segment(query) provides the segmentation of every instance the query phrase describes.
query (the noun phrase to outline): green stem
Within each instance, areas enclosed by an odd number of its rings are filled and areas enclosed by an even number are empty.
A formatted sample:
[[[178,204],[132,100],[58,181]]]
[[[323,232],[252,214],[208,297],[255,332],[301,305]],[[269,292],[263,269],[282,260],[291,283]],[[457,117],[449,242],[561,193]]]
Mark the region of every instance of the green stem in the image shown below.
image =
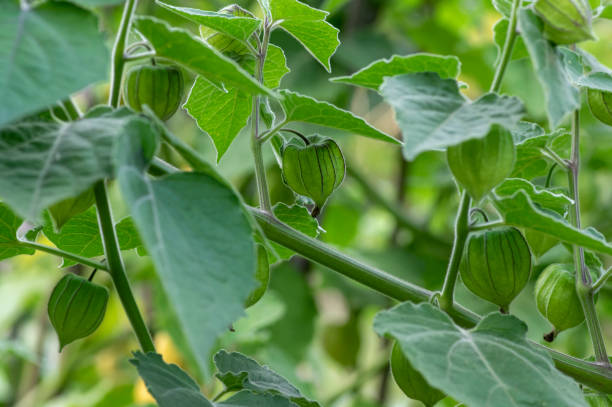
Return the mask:
[[[259,141],[262,145],[263,144],[280,131],[288,122],[284,119],[283,121],[273,128],[266,131],[260,134]]]
[[[125,64],[124,53],[133,14],[137,4],[137,0],[126,0],[119,29],[114,45],[112,53],[112,60],[111,85],[108,105],[117,107],[119,104],[121,81]]]
[[[258,222],[267,238],[279,244],[296,252],[301,256],[346,276],[398,301],[411,301],[417,303],[430,300],[434,293],[418,286],[409,283],[362,263],[343,254],[328,246],[297,231],[282,223],[272,216],[258,209],[251,208],[251,212]],[[602,365],[581,360],[550,349],[534,342],[530,342],[533,347],[549,352],[554,361],[557,368],[582,383],[596,390],[612,394],[612,369]],[[479,321],[480,317],[469,310],[456,304],[448,313],[456,323],[466,327],[472,327]]]
[[[351,166],[347,166],[347,171],[351,178],[359,184],[368,197],[389,212],[400,226],[408,230],[420,239],[425,239],[429,241],[442,249],[449,250],[450,246],[448,242],[432,234],[422,227],[418,225],[412,220],[406,216],[396,204],[382,196],[360,172]]]
[[[583,248],[577,245],[573,245],[574,263],[576,271],[576,291],[581,303],[590,335],[596,360],[603,365],[609,365],[609,361],[601,328],[595,307],[593,284],[590,273],[586,265]],[[574,201],[569,217],[570,223],[579,229],[581,228],[581,217],[579,187],[580,155],[580,113],[577,109],[574,113],[572,123],[572,134],[571,157],[569,165],[570,170],[568,174],[570,194]]]
[[[605,272],[605,273],[601,275],[597,281],[593,284],[592,289],[593,293],[597,293],[605,284],[612,274],[612,267]]]
[[[263,158],[262,147],[259,138],[260,137],[259,130],[260,96],[257,95],[253,97],[253,104],[251,117],[252,127],[252,133],[251,144],[254,161],[254,166],[260,205],[261,209],[271,214],[272,208],[265,170],[265,166]],[[267,19],[264,23],[264,35],[257,59],[256,68],[256,78],[261,84],[263,81],[263,68],[266,58],[270,35],[270,30]]]
[[[362,263],[326,245],[299,232],[284,224],[271,215],[253,208],[251,212],[259,223],[263,231],[269,239],[295,251],[303,257],[325,266],[387,296],[402,301],[422,302],[431,300],[432,292],[421,287],[402,280],[394,276]],[[456,318],[460,324],[469,326],[473,325],[478,319],[477,315],[466,309],[460,307],[449,310],[449,314]]]
[[[98,217],[98,221],[106,259],[112,280],[127,316],[144,352],[156,352],[152,339],[135,299],[128,280],[113,222],[111,209],[106,188],[105,181],[100,181],[95,184],[94,188]],[[113,50],[111,85],[109,100],[109,106],[116,108],[119,104],[120,88],[125,62],[124,58],[125,46],[132,18],[137,2],[136,0],[127,0],[125,4],[122,19]]]
[[[498,92],[500,88],[505,72],[510,61],[516,40],[517,34],[517,21],[518,11],[521,5],[521,0],[513,0],[511,14],[508,28],[500,60],[498,65],[490,88],[490,92]]]
[[[107,265],[82,256],[59,249],[34,242],[26,241],[20,241],[19,246],[31,248],[35,250],[48,253],[65,259],[74,261],[83,265],[102,270],[108,271],[108,267]]]
[[[439,298],[440,307],[447,311],[453,308],[454,298],[454,290],[459,272],[460,263],[465,243],[470,230],[469,221],[470,205],[471,199],[465,189],[462,194],[460,205],[457,214],[455,225],[455,234],[452,252],[449,262],[444,283],[441,294]]]
[[[98,216],[98,221],[103,242],[104,249],[110,274],[119,297],[134,331],[144,352],[155,352],[155,348],[149,332],[144,321],[134,297],[127,277],[120,250],[112,218],[111,210],[107,195],[106,188],[104,181],[99,181],[94,187]]]

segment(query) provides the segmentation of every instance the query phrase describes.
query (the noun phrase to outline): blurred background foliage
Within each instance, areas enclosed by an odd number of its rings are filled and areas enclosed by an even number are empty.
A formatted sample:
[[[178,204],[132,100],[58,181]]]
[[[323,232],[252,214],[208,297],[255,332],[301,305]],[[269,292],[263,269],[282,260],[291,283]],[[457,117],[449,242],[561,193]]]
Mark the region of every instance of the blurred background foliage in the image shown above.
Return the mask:
[[[367,407],[419,405],[403,396],[388,374],[387,361],[390,345],[372,333],[372,318],[379,309],[392,305],[392,301],[316,265],[296,258],[274,268],[268,294],[218,340],[218,347],[239,350],[272,367],[325,406]],[[45,312],[50,291],[64,271],[55,258],[39,253],[33,256],[19,256],[0,264],[0,406],[39,407],[94,407],[147,406],[152,400],[127,359],[137,345],[117,298],[113,295],[102,327],[89,338],[71,344],[61,353]],[[404,163],[396,146],[338,133],[349,166],[358,173],[348,177],[322,214],[323,240],[360,259],[429,289],[440,289],[446,265],[458,197],[442,153],[424,153],[413,163]],[[342,44],[332,60],[332,75],[327,74],[292,38],[277,30],[271,40],[286,49],[291,72],[281,85],[336,104],[367,118],[375,126],[400,138],[391,110],[372,92],[328,82],[329,77],[349,74],[380,58],[423,51],[460,57],[466,96],[475,97],[489,87],[498,50],[493,42],[493,27],[500,17],[488,0],[309,0],[308,4],[331,11],[330,22],[340,29]],[[596,122],[587,108],[583,109],[583,168],[581,189],[584,220],[612,238],[612,159],[612,130]],[[212,397],[222,388],[214,378],[201,376],[185,351],[148,258],[125,252],[129,275],[163,358],[184,367],[202,383],[205,394]],[[546,126],[543,96],[528,59],[517,59],[510,65],[502,92],[522,97],[528,107],[529,119]],[[250,204],[257,200],[248,139],[243,133],[220,162],[220,171],[233,181]],[[216,153],[211,142],[184,111],[170,120],[169,128],[215,162]],[[511,312],[528,322],[530,338],[537,341],[551,328],[535,309],[532,285],[514,302]],[[371,188],[398,206],[410,218],[446,242],[438,245],[397,225],[394,217],[372,197]],[[583,324],[560,335],[553,346],[580,358],[592,354],[586,330]],[[584,48],[612,67],[611,20],[598,19],[594,30],[603,41],[584,43]],[[120,18],[122,8],[118,5],[95,9],[110,46]],[[282,182],[271,152],[267,151],[273,200],[291,203],[292,195]],[[137,12],[167,19],[170,23],[197,32],[197,27],[147,1],[142,0]],[[107,100],[108,84],[98,84],[77,95],[77,101],[83,110]],[[612,338],[612,292],[604,291],[599,297],[598,305],[606,338]],[[481,313],[493,311],[493,307],[460,288],[458,294],[462,303]],[[538,262],[534,278],[547,263],[570,260],[570,254],[559,245]],[[230,1],[174,0],[171,4],[213,10],[226,6]],[[126,215],[117,189],[112,190],[116,220]],[[168,149],[161,152],[167,160],[181,167],[184,163]],[[566,187],[565,177],[559,173],[554,178],[555,185]],[[101,272],[96,280],[110,286],[108,278]],[[68,271],[85,274],[91,271],[77,266]],[[256,9],[252,1],[237,1],[241,6]],[[440,405],[453,406],[452,400],[443,400]]]

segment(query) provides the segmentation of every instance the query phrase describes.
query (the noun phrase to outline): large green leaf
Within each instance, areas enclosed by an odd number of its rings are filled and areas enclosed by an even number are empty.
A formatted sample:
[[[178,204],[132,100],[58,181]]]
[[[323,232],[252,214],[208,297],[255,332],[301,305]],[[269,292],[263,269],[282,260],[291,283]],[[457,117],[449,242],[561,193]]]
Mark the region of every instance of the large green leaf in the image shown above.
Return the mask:
[[[118,177],[123,197],[127,203],[144,245],[152,259],[154,266],[187,340],[202,371],[207,372],[209,365],[209,352],[218,335],[227,330],[231,323],[244,314],[243,303],[256,285],[255,279],[256,255],[251,226],[239,199],[227,185],[211,175],[200,173],[178,173],[152,180],[144,171],[155,150],[156,142],[150,134],[140,134],[139,137],[122,137],[118,156],[119,166]]]
[[[530,9],[521,9],[519,13],[519,28],[531,58],[534,69],[545,93],[550,128],[555,129],[569,113],[577,109],[580,105],[579,92],[569,81],[562,56],[558,49],[545,39],[543,32],[543,23]]]
[[[58,248],[87,258],[91,258],[104,255],[103,243],[100,235],[96,209],[93,207],[84,212],[74,216],[64,224],[60,232],[55,231],[50,218],[47,218],[43,230],[46,237]],[[140,247],[142,244],[131,218],[127,217],[116,223],[115,227],[120,246],[122,250],[128,250]],[[68,267],[76,264],[74,261],[63,259],[62,267]]]
[[[217,162],[221,159],[235,138],[246,125],[252,110],[252,96],[233,87],[227,90],[220,90],[202,77],[197,77],[184,106],[192,117],[196,120],[198,127],[208,134],[213,141],[217,150]],[[283,76],[289,72],[283,50],[270,44],[264,66],[264,84],[272,89],[278,87]]]
[[[583,230],[578,229],[573,226],[566,220],[554,212],[541,209],[536,206],[528,195],[524,190],[519,190],[511,196],[499,197],[495,199],[494,204],[502,215],[507,224],[536,231],[568,243],[577,245],[596,252],[612,255],[612,245],[604,240],[601,235],[592,233],[589,229]]]
[[[267,94],[273,96],[273,92],[259,83],[247,72],[232,60],[193,36],[183,29],[171,27],[163,21],[150,17],[139,17],[134,19],[134,26],[151,44],[155,50],[157,56],[169,59],[202,76],[221,90],[226,87],[239,89],[250,94]]]
[[[7,205],[1,202],[0,203],[0,260],[2,260],[15,256],[23,254],[34,254],[34,250],[29,248],[20,247],[17,237],[17,231],[22,223],[22,219],[15,215]]]
[[[404,303],[390,310],[379,313],[374,320],[374,328],[377,333],[397,340],[404,354],[429,383],[455,399],[472,407],[508,407],[544,405],[563,407],[587,407],[586,403],[577,384],[556,369],[549,355],[543,350],[534,348],[525,337],[527,326],[515,317],[496,313],[488,315],[473,329],[468,331],[456,326],[446,314],[429,304],[415,305],[411,303]]]
[[[404,56],[395,55],[388,59],[383,59],[372,62],[371,64],[349,76],[336,77],[331,79],[332,82],[345,83],[377,90],[382,84],[385,77],[410,73],[425,72],[436,72],[441,78],[456,79],[460,72],[461,64],[458,58],[454,56],[445,56],[423,53]]]
[[[241,129],[245,127],[252,110],[252,96],[237,89],[231,89],[225,92],[219,89],[200,76],[195,81],[184,107],[196,121],[199,128],[208,134],[212,139],[217,151],[217,162],[221,159]]]
[[[235,352],[229,353],[221,349],[214,357],[215,364],[218,370],[217,377],[224,383],[227,388],[236,389],[247,389],[257,393],[278,395],[291,401],[301,407],[320,407],[319,403],[310,400],[303,396],[298,389],[293,386],[284,378],[272,370],[264,366],[259,365],[256,361],[242,354]]]
[[[0,126],[46,107],[94,82],[102,81],[106,78],[109,64],[109,53],[105,46],[103,37],[98,30],[96,18],[89,12],[71,4],[60,2],[48,2],[37,7],[20,8],[17,1],[3,1],[0,6],[0,26],[3,30],[0,39]]]
[[[261,21],[257,19],[243,16],[236,16],[228,14],[183,7],[178,7],[167,4],[157,0],[155,3],[196,23],[243,41],[247,40],[260,25]]]
[[[399,143],[396,139],[374,128],[361,118],[356,116],[350,112],[339,108],[327,102],[319,101],[313,98],[287,90],[280,91],[282,98],[280,101],[286,115],[285,122],[303,122],[333,128],[350,132],[374,139],[395,143]]]
[[[329,73],[331,71],[330,60],[340,43],[338,36],[339,30],[326,21],[328,12],[316,9],[297,0],[269,0],[269,7],[273,19],[279,26],[290,34],[304,46],[316,60],[320,62],[326,69]]]
[[[185,372],[181,368],[174,364],[168,364],[164,362],[161,355],[154,353],[143,354],[142,352],[134,352],[134,358],[129,361],[136,366],[139,374],[144,381],[148,390],[155,399],[160,407],[214,407],[214,405],[204,397],[200,391],[198,384]]]
[[[529,196],[533,203],[537,204],[543,208],[552,210],[558,213],[564,213],[569,205],[573,204],[573,200],[563,194],[552,192],[537,186],[526,180],[518,178],[509,178],[500,185],[495,188],[495,192],[498,196],[509,197],[513,195],[519,190],[523,191]]]
[[[94,118],[85,118],[71,123],[39,122],[21,123],[3,128],[0,132],[0,196],[16,213],[29,220],[41,220],[40,214],[47,207],[68,198],[76,196],[90,187],[94,182],[113,175],[112,153],[115,140],[119,134],[134,131],[154,131],[149,121],[141,117],[130,114],[128,110],[122,108],[116,115],[112,114]]]
[[[420,153],[432,150],[442,150],[470,139],[485,137],[493,125],[498,124],[508,128],[513,128],[524,114],[524,108],[520,100],[514,97],[500,96],[494,93],[489,93],[472,102],[466,99],[459,91],[458,83],[453,79],[441,79],[437,73],[415,73],[386,78],[380,89],[384,98],[395,110],[397,119],[404,138],[404,156],[411,161]]]

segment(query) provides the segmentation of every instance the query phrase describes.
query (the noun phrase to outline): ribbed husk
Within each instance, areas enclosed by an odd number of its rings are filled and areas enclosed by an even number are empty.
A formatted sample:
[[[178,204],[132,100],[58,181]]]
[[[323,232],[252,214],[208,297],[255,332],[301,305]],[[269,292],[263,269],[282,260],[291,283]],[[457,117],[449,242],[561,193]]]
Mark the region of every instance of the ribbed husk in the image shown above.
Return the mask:
[[[109,296],[108,292],[105,288],[73,274],[66,274],[55,287],[48,302],[48,312],[49,318],[59,338],[60,346],[60,351],[68,344],[78,339],[86,337],[95,331],[101,323],[104,317]]]
[[[128,106],[137,111],[142,112],[144,105],[148,105],[155,114],[162,120],[167,120],[176,112],[179,107],[183,97],[184,87],[183,77],[181,72],[177,67],[164,65],[145,65],[132,68],[126,75],[124,91],[124,98]]]
[[[534,4],[534,9],[544,22],[544,33],[548,39],[558,44],[572,44],[587,40],[594,39],[595,37],[592,31],[592,11],[590,6],[586,0],[537,0]]]
[[[311,144],[307,145],[295,138],[284,147],[282,153],[282,172],[284,181],[295,193],[311,198],[320,209],[328,198],[341,184],[345,176],[345,163],[343,155],[338,145],[331,139],[315,136],[309,138]]]
[[[554,264],[547,267],[541,274],[537,280],[535,290],[537,307],[540,312],[554,327],[557,333],[576,326],[584,321],[584,316],[581,304],[576,292],[575,283],[575,276],[572,265],[560,264]]]
[[[592,89],[588,89],[587,96],[588,94],[588,104],[591,111],[594,116],[599,120],[607,125],[612,126],[612,92],[606,92],[598,90]]]
[[[444,393],[431,386],[419,372],[415,369],[404,355],[399,344],[396,342],[393,347],[391,358],[391,368],[394,379],[398,386],[409,398],[421,401],[427,406],[432,406],[445,397]]]
[[[529,280],[532,268],[532,258],[529,246],[520,231],[513,227],[503,227],[470,234],[466,243],[460,267],[460,272],[462,280],[468,289],[480,297],[497,305],[504,310],[508,310],[509,305],[524,288]]]
[[[516,155],[514,143],[510,132],[500,126],[494,125],[488,135],[481,139],[472,139],[456,146],[449,147],[447,151],[447,158],[449,166],[458,184],[467,190],[470,195],[474,200],[478,201],[508,177],[513,169]]]

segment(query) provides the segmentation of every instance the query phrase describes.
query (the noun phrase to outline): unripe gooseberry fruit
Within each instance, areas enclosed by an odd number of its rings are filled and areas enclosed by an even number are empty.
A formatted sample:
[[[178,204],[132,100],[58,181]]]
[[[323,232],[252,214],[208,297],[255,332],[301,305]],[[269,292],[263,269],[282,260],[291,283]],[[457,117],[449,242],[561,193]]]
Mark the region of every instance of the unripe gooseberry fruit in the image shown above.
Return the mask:
[[[595,38],[592,29],[592,10],[587,0],[536,0],[533,7],[536,13],[544,21],[544,35],[551,41],[557,44],[571,44]]]
[[[177,67],[170,65],[140,65],[132,68],[126,75],[124,91],[124,98],[128,106],[134,110],[139,112],[143,111],[144,105],[148,105],[158,118],[162,120],[167,120],[177,111],[183,98],[184,84],[181,71]]]
[[[255,289],[250,294],[245,303],[245,309],[257,303],[262,298],[266,291],[269,284],[270,273],[268,257],[267,251],[263,245],[257,243],[256,247],[257,253],[257,261],[255,277],[257,285]]]
[[[531,274],[532,264],[532,257],[527,241],[519,230],[513,227],[502,227],[489,230],[471,233],[465,245],[460,267],[461,279],[468,289],[478,296],[490,302],[499,306],[502,312],[506,312],[510,304],[523,289],[528,282]]]
[[[419,372],[413,367],[408,359],[404,355],[399,344],[396,342],[393,347],[390,360],[391,370],[395,381],[398,386],[409,398],[420,401],[427,406],[433,406],[446,396],[441,391],[431,386]]]
[[[590,109],[593,115],[599,120],[607,125],[612,126],[612,92],[607,92],[595,89],[588,89],[587,93],[588,103]]]
[[[478,201],[508,177],[512,171],[514,166],[516,153],[512,135],[507,129],[495,124],[483,139],[472,139],[455,146],[448,147],[447,158],[450,169],[458,184],[464,188],[474,200]]]
[[[104,317],[109,296],[106,288],[91,282],[84,278],[71,274],[66,274],[57,284],[53,290],[48,303],[48,312],[49,318],[58,336],[60,344],[60,351],[68,344],[78,339],[86,337],[93,333],[101,323]]]
[[[551,264],[540,275],[537,280],[535,288],[536,303],[539,311],[553,326],[554,330],[543,338],[550,342],[553,341],[557,334],[567,329],[575,327],[584,321],[584,316],[580,300],[576,292],[575,279],[575,274],[572,265],[566,264]]]
[[[284,145],[281,151],[282,161],[282,173],[285,184],[298,194],[308,197],[315,202],[315,212],[322,208],[330,195],[340,186],[345,176],[345,162],[344,157],[338,145],[332,139],[314,135],[304,139],[294,138]]]
[[[361,346],[361,336],[359,330],[359,321],[357,313],[352,313],[349,319],[344,324],[338,324],[328,325],[323,329],[322,338],[323,347],[327,354],[329,356],[339,364],[348,369],[352,369],[357,365],[359,350]]]

